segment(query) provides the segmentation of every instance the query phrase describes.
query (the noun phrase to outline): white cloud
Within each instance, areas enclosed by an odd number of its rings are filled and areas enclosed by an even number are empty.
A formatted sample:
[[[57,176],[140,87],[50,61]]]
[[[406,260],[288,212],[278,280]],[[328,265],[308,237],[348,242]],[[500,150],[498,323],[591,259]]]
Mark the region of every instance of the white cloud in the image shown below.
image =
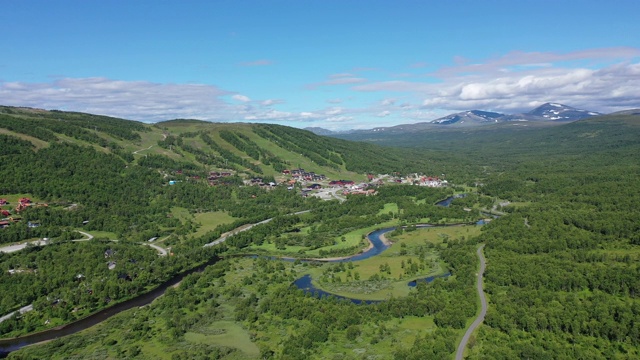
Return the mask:
[[[439,89],[426,92],[423,107],[463,110],[470,109],[481,109],[511,111],[515,112],[529,110],[532,104],[552,101],[590,110],[609,112],[640,106],[640,100],[636,97],[640,90],[640,64],[617,64],[598,70],[579,68],[575,69],[547,68],[527,71],[484,81],[462,82],[463,78],[441,84]]]
[[[300,97],[304,102],[292,104],[290,98],[273,99],[266,96],[253,100],[242,93],[242,89],[225,90],[212,85],[198,84],[165,84],[146,81],[124,81],[105,78],[63,78],[40,83],[20,82],[0,82],[0,103],[7,105],[78,111],[151,122],[177,118],[191,118],[213,121],[260,121],[298,126],[303,124],[366,127],[431,120],[451,112],[476,109],[515,113],[529,110],[543,102],[552,101],[594,111],[607,112],[640,107],[640,48],[610,48],[606,49],[590,49],[568,53],[513,52],[494,58],[481,61],[457,57],[451,65],[429,73],[402,79],[393,78],[392,73],[380,71],[374,76],[382,81],[373,82],[358,75],[361,70],[328,75],[323,81],[307,85],[311,89],[326,87],[310,96]],[[242,63],[246,66],[269,65],[268,59]]]
[[[521,66],[530,67],[535,64],[547,66],[554,63],[586,60],[595,61],[625,59],[629,59],[640,56],[640,49],[628,47],[616,47],[612,48],[603,48],[589,49],[565,53],[537,52],[530,52],[514,51],[499,57],[491,59],[481,63],[467,64],[468,60],[461,57],[455,57],[456,66],[444,67],[430,74],[431,75],[440,78],[465,74],[477,73],[484,74],[493,73],[512,66]]]
[[[238,94],[234,95],[231,97],[235,100],[243,102],[248,102],[252,100],[248,97],[244,95]]]
[[[381,104],[383,106],[387,106],[394,105],[396,101],[396,99],[392,98],[382,99]]]
[[[324,121],[331,123],[342,123],[352,121],[354,118],[350,116],[333,116],[325,119]]]
[[[343,113],[343,109],[340,107],[335,107],[327,110],[325,112],[326,115],[337,115]]]
[[[284,101],[279,99],[269,99],[262,101],[260,104],[264,106],[271,106],[284,103]]]
[[[353,86],[351,90],[363,92],[379,92],[385,94],[392,92],[403,92],[422,99],[422,108],[455,111],[478,109],[511,112],[527,111],[532,108],[531,104],[538,104],[549,101],[560,102],[572,106],[596,111],[609,112],[640,106],[640,98],[636,97],[640,90],[640,63],[635,62],[640,56],[640,49],[630,48],[611,48],[607,49],[593,49],[563,54],[513,52],[499,58],[480,63],[471,64],[465,59],[459,58],[455,66],[443,68],[430,74],[435,81],[424,82],[398,80],[374,82]],[[382,105],[389,105],[383,100]]]
[[[11,82],[0,82],[0,98],[4,105],[23,106],[50,109],[68,110],[108,115],[142,121],[156,121],[177,118],[196,118],[211,120],[220,120],[235,112],[235,108],[220,98],[231,93],[214,86],[198,84],[164,84],[141,81],[121,81],[104,78],[64,78],[55,81],[43,83]]]

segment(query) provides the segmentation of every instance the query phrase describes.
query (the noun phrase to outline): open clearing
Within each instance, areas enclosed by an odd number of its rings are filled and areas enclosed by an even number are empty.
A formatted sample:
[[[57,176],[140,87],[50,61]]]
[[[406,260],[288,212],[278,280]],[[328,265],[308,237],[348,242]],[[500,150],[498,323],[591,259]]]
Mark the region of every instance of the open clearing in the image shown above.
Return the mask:
[[[197,343],[212,344],[221,346],[232,347],[240,350],[252,357],[255,357],[259,355],[259,350],[255,343],[252,342],[247,331],[243,329],[240,325],[232,321],[221,320],[210,325],[203,331],[207,333],[186,332],[185,339],[190,342]]]

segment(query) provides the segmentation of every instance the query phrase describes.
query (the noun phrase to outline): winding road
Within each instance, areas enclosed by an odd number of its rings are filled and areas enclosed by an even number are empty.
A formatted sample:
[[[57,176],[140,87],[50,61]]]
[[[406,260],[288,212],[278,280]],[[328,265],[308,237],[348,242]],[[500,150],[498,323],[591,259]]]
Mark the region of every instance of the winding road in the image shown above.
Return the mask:
[[[42,246],[50,244],[50,240],[41,239],[39,240],[31,241],[13,245],[9,245],[0,247],[0,252],[10,253],[22,250],[28,246],[28,244],[32,244],[34,246]],[[86,238],[83,239],[71,240],[75,242],[78,241],[88,241],[94,238],[94,236],[88,233],[81,231],[75,230],[85,236]]]
[[[167,250],[155,244],[143,243],[143,245],[149,246],[157,250],[159,256],[167,256],[168,254]]]
[[[483,276],[486,266],[486,261],[482,252],[484,244],[478,248],[477,253],[480,260],[480,269],[478,273],[477,282],[477,291],[481,301],[481,311],[476,319],[467,330],[464,335],[457,349],[455,360],[463,360],[464,351],[467,346],[470,337],[479,325],[483,322],[487,312],[487,303],[486,296],[483,290]]]

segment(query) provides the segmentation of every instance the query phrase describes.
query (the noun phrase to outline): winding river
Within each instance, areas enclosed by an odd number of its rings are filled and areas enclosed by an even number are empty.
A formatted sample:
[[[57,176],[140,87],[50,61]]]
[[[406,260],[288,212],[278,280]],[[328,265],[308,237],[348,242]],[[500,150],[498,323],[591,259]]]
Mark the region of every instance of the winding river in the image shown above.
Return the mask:
[[[367,250],[359,254],[349,257],[332,260],[322,260],[326,262],[351,262],[364,260],[378,255],[390,247],[382,240],[381,236],[396,229],[396,227],[391,227],[374,231],[368,234],[367,237],[372,246]],[[332,296],[338,299],[343,299],[348,300],[355,304],[371,304],[381,302],[346,297],[330,293],[318,288],[313,285],[310,275],[306,275],[294,281],[293,285],[306,292],[320,298]],[[416,287],[418,282],[424,282],[429,283],[438,278],[447,277],[452,274],[448,273],[413,280],[407,283],[409,287]],[[441,226],[457,226],[455,225],[442,225],[420,224],[416,228],[423,228]]]
[[[132,308],[147,305],[160,296],[170,287],[178,283],[186,276],[195,272],[199,272],[218,261],[218,257],[209,262],[196,268],[188,270],[177,275],[149,292],[102,310],[71,323],[54,328],[14,338],[0,339],[0,358],[6,357],[10,352],[15,351],[25,346],[55,339],[75,333],[96,325],[121,312]],[[324,260],[330,262],[344,262],[359,261],[379,255],[389,247],[381,240],[381,235],[394,230],[394,227],[377,230],[369,234],[368,238],[372,245],[369,249],[359,254],[349,257],[332,260]],[[307,275],[295,281],[293,285],[321,296],[337,296],[312,287],[310,276]],[[462,196],[456,195],[441,201],[435,205],[448,206],[456,198]],[[344,298],[358,304],[363,303],[369,304],[376,302],[356,299]],[[450,276],[447,274],[421,279],[428,282],[432,281],[437,277]],[[227,239],[225,238],[213,243],[205,246],[215,245]],[[429,227],[434,225],[423,224],[415,227]],[[412,286],[410,282],[407,286]]]

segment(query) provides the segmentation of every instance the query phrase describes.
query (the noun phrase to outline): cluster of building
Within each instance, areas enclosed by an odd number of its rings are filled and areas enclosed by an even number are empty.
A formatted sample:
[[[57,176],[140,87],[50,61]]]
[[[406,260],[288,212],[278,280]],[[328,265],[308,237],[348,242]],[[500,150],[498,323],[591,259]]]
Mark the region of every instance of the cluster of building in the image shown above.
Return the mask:
[[[447,180],[442,179],[436,176],[427,176],[414,174],[406,177],[396,178],[395,182],[400,183],[411,184],[420,186],[435,187],[443,187],[448,185]]]
[[[278,185],[274,182],[264,182],[262,178],[258,177],[256,177],[249,180],[245,181],[245,184],[251,185],[266,186],[272,187]]]
[[[4,209],[0,209],[0,214],[2,218],[0,218],[0,229],[8,227],[11,223],[15,223],[21,221],[21,217],[17,216],[13,216],[9,210]],[[19,212],[31,205],[32,201],[28,198],[24,197],[19,199],[17,207],[15,209],[16,212]],[[0,199],[0,206],[9,205],[9,202],[5,199]],[[30,222],[28,227],[34,227]]]
[[[301,168],[290,170],[283,170],[282,173],[284,175],[290,175],[293,179],[297,180],[312,181],[322,181],[326,180],[326,176],[322,174],[317,174],[314,172],[308,172]]]
[[[365,196],[374,195],[378,192],[369,184],[365,183],[355,184],[352,181],[351,184],[344,185],[343,195],[367,195]]]

